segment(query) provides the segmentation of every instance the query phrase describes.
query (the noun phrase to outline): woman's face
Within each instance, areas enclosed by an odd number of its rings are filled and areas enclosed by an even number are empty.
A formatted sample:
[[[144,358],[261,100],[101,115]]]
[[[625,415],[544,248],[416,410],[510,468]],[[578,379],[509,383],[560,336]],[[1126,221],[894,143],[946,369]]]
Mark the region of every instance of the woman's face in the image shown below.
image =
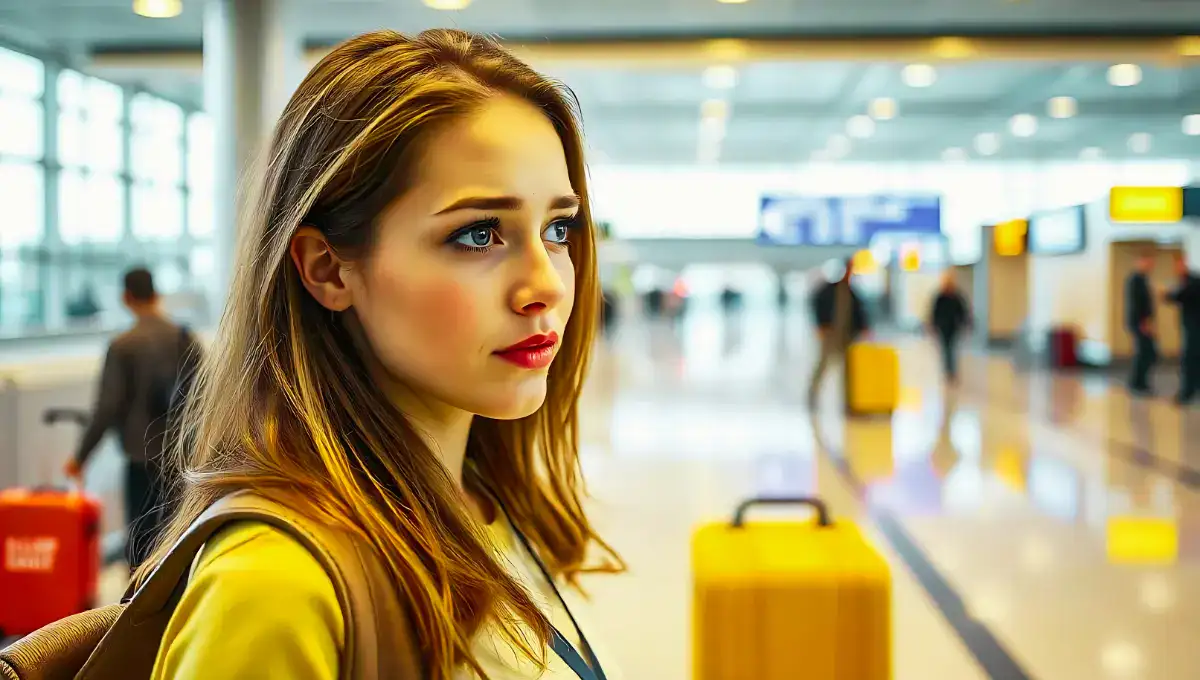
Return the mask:
[[[378,236],[370,256],[343,273],[357,319],[399,407],[413,415],[420,411],[436,417],[447,408],[496,419],[517,419],[531,414],[543,404],[550,361],[557,353],[574,301],[575,274],[566,241],[577,238],[574,227],[580,205],[571,184],[562,143],[550,121],[535,106],[517,98],[499,96],[473,115],[441,128],[426,140],[424,157],[417,160],[415,183],[381,215]]]

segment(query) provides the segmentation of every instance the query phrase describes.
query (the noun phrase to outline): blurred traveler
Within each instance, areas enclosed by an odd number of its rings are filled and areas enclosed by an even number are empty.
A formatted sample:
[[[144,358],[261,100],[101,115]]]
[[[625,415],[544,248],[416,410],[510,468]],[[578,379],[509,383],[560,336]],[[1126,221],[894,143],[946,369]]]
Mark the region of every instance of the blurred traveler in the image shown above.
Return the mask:
[[[1154,257],[1152,252],[1143,252],[1137,259],[1134,272],[1128,277],[1125,288],[1126,321],[1127,327],[1133,336],[1134,344],[1134,353],[1129,382],[1129,390],[1135,394],[1149,394],[1151,390],[1149,381],[1150,373],[1157,359],[1157,349],[1155,337],[1155,316],[1154,301],[1148,277],[1154,266]]]
[[[1175,270],[1179,280],[1177,288],[1167,293],[1165,299],[1170,303],[1178,305],[1182,330],[1182,348],[1180,360],[1180,385],[1176,400],[1180,404],[1186,404],[1192,401],[1200,387],[1200,278],[1189,271],[1185,257],[1181,253],[1175,261]]]
[[[66,466],[66,475],[76,479],[105,434],[114,428],[119,431],[126,462],[124,486],[127,529],[126,556],[131,568],[137,568],[149,553],[158,532],[168,479],[164,477],[163,451],[173,397],[194,371],[200,356],[199,344],[188,330],[172,322],[163,312],[151,272],[139,267],[124,274],[123,302],[135,319],[133,327],[112,341],[103,365],[98,393],[90,421],[74,457]]]
[[[591,630],[577,624],[564,593],[583,574],[624,570],[585,514],[578,460],[578,402],[602,310],[582,137],[570,92],[520,61],[488,37],[456,30],[430,30],[412,38],[389,30],[365,34],[333,47],[303,79],[280,115],[236,258],[228,306],[188,402],[175,452],[187,473],[178,509],[153,554],[135,576],[136,596],[100,647],[120,653],[111,633],[134,633],[147,606],[163,621],[161,594],[178,586],[164,634],[152,640],[143,625],[138,640],[155,645],[153,679],[187,680],[218,678],[536,678],[619,677]]]
[[[808,398],[810,407],[815,409],[825,373],[831,363],[841,364],[844,370],[845,353],[848,346],[870,328],[863,303],[851,286],[853,267],[852,260],[846,259],[842,277],[835,282],[822,282],[812,298],[812,308],[820,346],[818,359],[811,378]]]
[[[961,332],[970,328],[972,321],[969,305],[959,289],[953,271],[948,271],[943,274],[939,291],[934,299],[929,318],[929,328],[938,340],[942,356],[944,378],[949,385],[956,385],[958,381],[957,362],[957,345]]]

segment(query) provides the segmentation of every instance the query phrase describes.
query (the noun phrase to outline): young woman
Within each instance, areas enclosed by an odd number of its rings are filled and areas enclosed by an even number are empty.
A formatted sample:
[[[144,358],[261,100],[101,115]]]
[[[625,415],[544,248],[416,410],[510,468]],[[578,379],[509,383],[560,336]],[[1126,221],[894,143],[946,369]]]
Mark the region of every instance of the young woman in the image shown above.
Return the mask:
[[[577,406],[600,304],[581,139],[573,100],[565,89],[535,72],[485,37],[439,29],[411,38],[387,31],[365,35],[336,47],[303,81],[282,114],[266,157],[265,180],[244,228],[228,307],[190,402],[178,452],[186,479],[177,515],[163,537],[158,559],[215,500],[247,489],[349,531],[386,567],[411,617],[423,663],[432,678],[575,678],[577,673],[549,649],[553,629],[577,645],[582,631],[543,575],[535,553],[555,581],[573,585],[584,570],[621,571],[621,561],[597,535],[583,512],[577,450]],[[266,524],[240,523],[222,530],[202,550],[159,650],[153,677],[335,679],[344,644],[341,615],[330,579],[301,544]],[[609,680],[613,662],[586,636]],[[584,561],[598,547],[601,560]]]

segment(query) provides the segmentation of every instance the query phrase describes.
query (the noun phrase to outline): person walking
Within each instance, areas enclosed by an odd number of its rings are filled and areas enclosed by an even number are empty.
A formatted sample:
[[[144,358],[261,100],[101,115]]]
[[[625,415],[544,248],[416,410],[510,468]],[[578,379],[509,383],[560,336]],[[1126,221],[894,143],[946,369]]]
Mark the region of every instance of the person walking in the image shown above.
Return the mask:
[[[1179,280],[1178,287],[1166,294],[1164,298],[1167,302],[1178,306],[1180,315],[1182,348],[1180,358],[1180,387],[1175,399],[1178,404],[1183,405],[1191,403],[1200,387],[1200,276],[1190,273],[1185,258],[1181,253],[1175,261],[1175,270]]]
[[[1137,395],[1146,395],[1151,393],[1150,380],[1149,376],[1157,357],[1157,349],[1155,337],[1155,307],[1148,277],[1153,268],[1154,260],[1151,253],[1147,252],[1140,255],[1135,266],[1135,270],[1127,279],[1125,289],[1126,325],[1133,336],[1134,344],[1134,354],[1129,383],[1130,392]]]
[[[812,308],[819,341],[819,356],[810,381],[808,400],[810,408],[815,410],[820,390],[826,371],[831,363],[841,364],[844,369],[846,351],[850,344],[869,329],[869,322],[862,301],[853,290],[850,282],[853,274],[853,262],[848,258],[844,264],[843,275],[838,281],[823,283],[812,298]]]
[[[164,312],[150,270],[135,267],[124,275],[123,302],[134,317],[134,325],[112,341],[103,364],[97,398],[89,422],[74,456],[66,465],[65,473],[70,478],[78,480],[104,435],[114,429],[119,431],[126,462],[124,491],[127,529],[126,557],[131,570],[136,569],[147,557],[157,535],[168,482],[163,473],[162,455],[169,427],[167,422],[174,395],[194,371],[200,358],[200,346],[191,332],[169,319]]]
[[[942,359],[944,379],[947,385],[954,386],[958,384],[958,340],[962,331],[970,328],[972,321],[968,303],[958,287],[953,272],[946,272],[942,278],[940,289],[933,302],[930,314],[929,325],[939,344]]]

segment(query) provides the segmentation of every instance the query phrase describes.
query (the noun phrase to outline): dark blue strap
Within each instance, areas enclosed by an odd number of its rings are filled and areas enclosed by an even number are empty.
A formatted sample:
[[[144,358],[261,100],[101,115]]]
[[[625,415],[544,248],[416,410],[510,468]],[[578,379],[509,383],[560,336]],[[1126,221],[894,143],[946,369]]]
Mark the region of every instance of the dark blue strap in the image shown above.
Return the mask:
[[[552,627],[552,649],[575,673],[582,680],[602,680],[603,674],[598,677],[592,666],[585,662],[573,645],[567,640],[562,635],[557,629]],[[596,670],[600,665],[596,664]]]
[[[570,619],[578,635],[580,643],[587,658],[586,662],[577,649],[562,635],[558,629],[552,626],[551,648],[575,673],[582,680],[607,680],[602,668],[584,634],[548,570],[526,537],[512,520],[497,495],[492,494],[494,501],[504,514],[509,525],[539,569]]]

